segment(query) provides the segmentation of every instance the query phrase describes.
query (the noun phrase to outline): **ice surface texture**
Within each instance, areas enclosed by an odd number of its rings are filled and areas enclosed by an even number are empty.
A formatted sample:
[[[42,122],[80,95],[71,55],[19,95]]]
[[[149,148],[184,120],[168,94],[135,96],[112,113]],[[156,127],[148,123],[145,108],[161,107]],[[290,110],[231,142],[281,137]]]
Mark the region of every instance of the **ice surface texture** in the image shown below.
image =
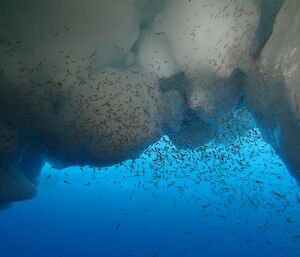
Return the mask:
[[[37,179],[43,162],[47,161],[59,168],[74,165],[108,166],[140,155],[146,147],[160,139],[162,135],[168,135],[177,147],[196,148],[212,140],[226,141],[234,139],[253,125],[244,126],[242,119],[235,114],[244,106],[252,113],[266,141],[271,144],[296,177],[300,177],[299,91],[300,2],[295,0],[278,0],[203,0],[127,1],[119,0],[57,1],[34,1],[3,0],[0,4],[0,202],[3,206],[15,201],[31,198],[36,194]],[[230,125],[233,129],[229,136],[222,132]]]

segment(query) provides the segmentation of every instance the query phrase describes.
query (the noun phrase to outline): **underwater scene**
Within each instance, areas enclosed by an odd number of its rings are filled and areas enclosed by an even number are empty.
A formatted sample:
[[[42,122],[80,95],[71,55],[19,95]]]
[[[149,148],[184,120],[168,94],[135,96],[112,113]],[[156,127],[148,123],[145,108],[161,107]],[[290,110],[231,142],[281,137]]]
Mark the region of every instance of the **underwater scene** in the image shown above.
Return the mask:
[[[0,0],[0,257],[271,257],[300,257],[300,0],[33,0]]]
[[[11,257],[20,256],[70,257],[75,256],[147,256],[152,257],[157,256],[269,256],[273,257],[300,256],[300,190],[294,179],[292,179],[283,163],[274,153],[270,146],[266,145],[259,134],[255,130],[249,132],[250,139],[242,138],[236,144],[219,146],[215,148],[205,147],[195,151],[177,151],[166,137],[153,145],[138,159],[107,168],[73,167],[58,171],[49,164],[45,164],[41,173],[38,197],[29,201],[19,203],[1,214],[1,256]]]

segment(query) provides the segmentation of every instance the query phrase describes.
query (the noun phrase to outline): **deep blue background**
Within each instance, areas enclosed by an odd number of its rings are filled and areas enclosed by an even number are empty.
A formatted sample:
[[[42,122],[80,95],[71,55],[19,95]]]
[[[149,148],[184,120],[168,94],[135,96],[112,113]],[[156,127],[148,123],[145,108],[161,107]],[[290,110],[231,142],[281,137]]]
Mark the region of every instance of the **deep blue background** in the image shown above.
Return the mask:
[[[63,170],[57,170],[46,164],[42,171],[38,196],[32,200],[14,204],[10,209],[0,212],[0,257],[100,257],[120,256],[153,257],[184,256],[223,257],[227,256],[238,257],[256,256],[277,257],[300,256],[300,191],[295,181],[269,146],[263,142],[257,131],[249,131],[247,136],[225,146],[213,143],[194,151],[178,150],[168,142],[167,138],[150,147],[140,159],[108,168],[74,167]]]

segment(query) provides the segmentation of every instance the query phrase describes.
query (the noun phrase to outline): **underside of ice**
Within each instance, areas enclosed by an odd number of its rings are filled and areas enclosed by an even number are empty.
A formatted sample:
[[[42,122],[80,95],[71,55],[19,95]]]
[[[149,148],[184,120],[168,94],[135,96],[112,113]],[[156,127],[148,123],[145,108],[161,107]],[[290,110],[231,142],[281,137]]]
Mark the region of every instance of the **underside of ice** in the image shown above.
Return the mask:
[[[34,1],[2,0],[0,4],[0,205],[5,206],[12,202],[35,197],[39,172],[45,160],[60,168],[75,165],[107,166],[138,157],[149,146],[167,134],[177,148],[194,149],[213,141],[220,143],[232,142],[248,130],[257,126],[265,139],[282,159],[295,177],[300,179],[300,34],[300,2],[296,0],[202,0],[186,1],[180,0],[130,1],[114,0],[62,1]],[[249,113],[254,117],[256,124],[249,123],[246,118]]]

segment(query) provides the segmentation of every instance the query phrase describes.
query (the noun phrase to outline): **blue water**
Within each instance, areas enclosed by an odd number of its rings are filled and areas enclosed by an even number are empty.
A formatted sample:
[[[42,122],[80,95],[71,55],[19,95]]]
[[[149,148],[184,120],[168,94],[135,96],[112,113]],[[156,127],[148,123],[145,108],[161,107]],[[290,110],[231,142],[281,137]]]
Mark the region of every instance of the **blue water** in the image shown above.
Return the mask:
[[[142,157],[134,161],[130,160],[114,167],[100,169],[91,167],[74,167],[63,170],[57,170],[49,164],[45,165],[40,178],[39,193],[35,199],[14,204],[10,209],[0,212],[0,257],[7,257],[134,257],[166,257],[170,256],[235,257],[277,257],[300,256],[300,191],[296,183],[280,160],[262,139],[257,131],[250,130],[249,133],[232,144],[223,145],[212,143],[193,151],[175,149],[166,136],[156,144],[149,147]]]

